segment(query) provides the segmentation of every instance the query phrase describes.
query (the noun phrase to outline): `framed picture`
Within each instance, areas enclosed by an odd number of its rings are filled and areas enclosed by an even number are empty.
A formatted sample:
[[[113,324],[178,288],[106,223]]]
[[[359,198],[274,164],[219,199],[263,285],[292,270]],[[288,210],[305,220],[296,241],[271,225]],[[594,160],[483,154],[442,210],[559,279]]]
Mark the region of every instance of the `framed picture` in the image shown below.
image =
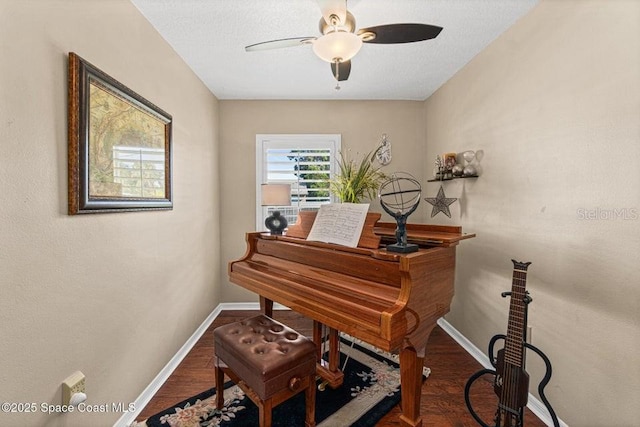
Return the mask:
[[[69,166],[68,214],[156,210],[172,210],[171,158],[172,117],[158,107],[73,53],[69,53],[69,87],[68,112]]]

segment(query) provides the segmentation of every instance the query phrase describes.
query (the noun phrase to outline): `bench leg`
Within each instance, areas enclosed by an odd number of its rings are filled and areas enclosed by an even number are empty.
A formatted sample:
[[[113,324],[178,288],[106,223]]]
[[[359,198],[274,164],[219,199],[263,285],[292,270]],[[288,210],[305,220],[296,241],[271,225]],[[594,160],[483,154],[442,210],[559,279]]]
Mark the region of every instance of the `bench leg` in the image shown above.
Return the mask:
[[[309,377],[309,385],[305,391],[305,402],[306,410],[305,427],[315,427],[315,408],[316,388],[315,373]]]
[[[216,363],[215,367],[216,367],[215,375],[216,385],[216,405],[217,409],[221,410],[224,405],[224,372],[222,368]]]
[[[272,423],[272,399],[269,399],[262,401],[258,404],[259,408],[259,427],[271,427]]]

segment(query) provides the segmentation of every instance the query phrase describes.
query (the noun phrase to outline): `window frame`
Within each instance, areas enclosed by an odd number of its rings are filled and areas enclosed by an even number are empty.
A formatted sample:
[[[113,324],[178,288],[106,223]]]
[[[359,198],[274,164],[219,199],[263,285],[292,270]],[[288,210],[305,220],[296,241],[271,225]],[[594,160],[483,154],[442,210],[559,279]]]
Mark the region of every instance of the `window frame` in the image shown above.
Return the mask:
[[[333,177],[337,172],[337,165],[336,160],[341,148],[341,134],[256,134],[256,221],[256,230],[265,230],[264,221],[267,207],[261,207],[261,184],[269,183],[265,166],[267,149],[278,148],[307,149],[327,148],[330,152],[330,176]],[[336,201],[332,193],[330,197],[331,202]]]

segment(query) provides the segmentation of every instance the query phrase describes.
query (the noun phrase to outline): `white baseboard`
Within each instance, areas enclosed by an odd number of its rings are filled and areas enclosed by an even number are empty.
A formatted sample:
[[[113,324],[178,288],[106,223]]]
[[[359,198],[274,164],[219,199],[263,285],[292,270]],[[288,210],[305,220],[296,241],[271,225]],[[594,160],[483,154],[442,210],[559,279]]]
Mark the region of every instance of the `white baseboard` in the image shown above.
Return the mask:
[[[115,423],[113,427],[126,427],[133,423],[144,408],[181,362],[220,313],[224,310],[259,310],[259,303],[221,303],[213,310],[180,349],[144,390],[134,402],[136,410],[124,413]],[[481,364],[486,368],[493,368],[488,357],[448,322],[442,318],[438,320],[438,325]],[[553,426],[552,420],[545,406],[538,398],[529,393],[528,408],[548,426]],[[276,303],[273,309],[280,310],[286,310],[290,308]],[[569,426],[559,419],[560,427],[567,427]]]
[[[440,318],[437,323],[445,332],[449,335],[471,355],[485,368],[492,369],[493,367],[487,355],[478,348],[448,322],[444,318]],[[545,405],[536,397],[529,392],[527,407],[542,421],[548,426],[553,427],[553,421]],[[568,427],[568,425],[559,419],[559,423],[561,427]]]

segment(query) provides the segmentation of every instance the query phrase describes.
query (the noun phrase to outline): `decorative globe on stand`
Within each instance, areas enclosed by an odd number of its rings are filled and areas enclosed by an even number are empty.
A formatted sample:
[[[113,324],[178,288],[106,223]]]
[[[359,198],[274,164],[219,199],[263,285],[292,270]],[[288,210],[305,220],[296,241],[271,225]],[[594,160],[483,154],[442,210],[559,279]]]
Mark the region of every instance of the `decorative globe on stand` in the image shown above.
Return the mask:
[[[415,244],[411,244],[407,243],[406,223],[409,215],[414,212],[419,204],[421,195],[421,185],[412,175],[402,172],[398,172],[393,174],[384,182],[380,185],[378,196],[381,206],[387,213],[395,218],[397,223],[395,244],[387,245],[387,250],[393,252],[408,253],[417,251],[419,247]]]

